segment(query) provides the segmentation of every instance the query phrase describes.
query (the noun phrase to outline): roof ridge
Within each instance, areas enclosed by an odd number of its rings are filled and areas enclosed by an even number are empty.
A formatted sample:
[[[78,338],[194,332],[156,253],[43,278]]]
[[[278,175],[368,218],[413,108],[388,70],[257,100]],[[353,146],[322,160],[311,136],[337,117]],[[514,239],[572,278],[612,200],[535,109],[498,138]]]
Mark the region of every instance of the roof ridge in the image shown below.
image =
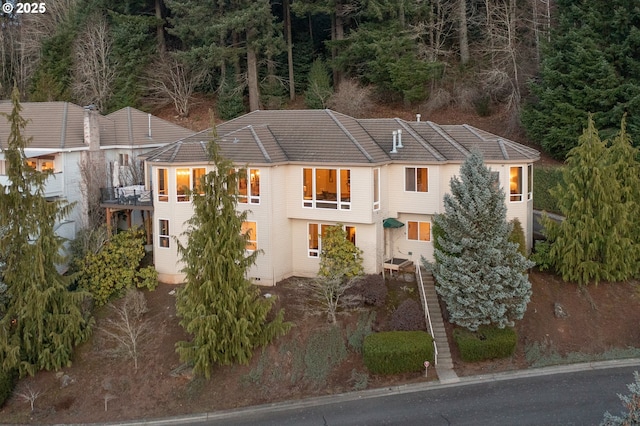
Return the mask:
[[[467,157],[470,153],[470,152],[449,135],[437,124],[431,121],[426,121],[431,128],[435,130],[435,131],[452,145],[459,151]]]
[[[446,161],[446,158],[438,151],[433,147],[416,132],[412,128],[406,121],[398,118],[394,119],[415,139],[428,151],[439,161]]]
[[[353,136],[344,126],[337,118],[330,109],[326,109],[325,111],[352,142],[370,162],[374,162],[373,158],[360,144]],[[361,126],[357,121],[356,119],[356,123]]]
[[[252,125],[249,125],[248,128],[252,134],[256,143],[260,149],[263,154],[263,155],[267,160],[268,162],[272,162],[272,160],[268,153],[259,137],[255,131]]]

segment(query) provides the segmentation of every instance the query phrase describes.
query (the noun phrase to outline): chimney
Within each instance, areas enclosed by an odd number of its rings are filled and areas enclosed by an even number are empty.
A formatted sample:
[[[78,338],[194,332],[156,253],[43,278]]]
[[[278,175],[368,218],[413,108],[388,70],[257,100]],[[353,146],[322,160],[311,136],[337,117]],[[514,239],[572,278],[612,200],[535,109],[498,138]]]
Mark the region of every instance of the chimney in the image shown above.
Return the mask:
[[[98,120],[98,113],[96,109],[95,105],[84,106],[84,143],[88,146],[91,151],[96,151],[100,149],[100,132]]]
[[[402,129],[398,129],[397,132],[398,137],[397,142],[397,148],[403,148],[402,141]]]
[[[390,153],[397,153],[397,131],[394,130],[392,133],[393,137],[393,147]]]
[[[416,115],[416,122],[420,122],[421,120],[421,115],[422,114],[418,113]]]

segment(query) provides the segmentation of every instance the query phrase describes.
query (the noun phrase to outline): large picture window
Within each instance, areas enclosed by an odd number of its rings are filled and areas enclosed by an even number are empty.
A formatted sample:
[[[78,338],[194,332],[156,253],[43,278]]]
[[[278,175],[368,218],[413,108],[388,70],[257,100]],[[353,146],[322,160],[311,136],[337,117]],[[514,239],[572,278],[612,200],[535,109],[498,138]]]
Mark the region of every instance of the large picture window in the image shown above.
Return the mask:
[[[308,257],[319,257],[322,247],[322,239],[327,230],[330,226],[336,226],[336,225],[312,223],[308,223],[308,234],[307,238],[308,242]],[[356,246],[356,227],[350,226],[344,226],[346,234],[346,238]]]
[[[159,232],[158,230],[159,238],[159,247],[165,248],[169,248],[170,246],[169,225],[169,221],[164,219],[159,219]]]
[[[430,222],[408,221],[407,223],[408,227],[407,232],[407,239],[417,241],[431,241],[430,229],[431,225]]]
[[[176,170],[176,196],[178,202],[190,202],[189,191],[195,192],[200,182],[201,177],[205,175],[205,168],[180,168]],[[198,190],[199,194],[203,191]]]
[[[407,167],[405,170],[405,191],[412,192],[428,192],[428,168]]]
[[[349,169],[335,169],[303,168],[303,207],[330,209],[350,210],[351,206],[351,178]]]
[[[164,168],[159,168],[157,173],[158,183],[157,185],[158,201],[163,202],[168,202],[168,170]]]
[[[522,201],[523,193],[523,184],[522,167],[510,167],[510,201],[515,202]]]
[[[258,249],[257,242],[257,223],[250,221],[246,221],[242,223],[241,232],[243,235],[247,235],[247,240],[246,244],[245,249],[249,251],[254,251]]]

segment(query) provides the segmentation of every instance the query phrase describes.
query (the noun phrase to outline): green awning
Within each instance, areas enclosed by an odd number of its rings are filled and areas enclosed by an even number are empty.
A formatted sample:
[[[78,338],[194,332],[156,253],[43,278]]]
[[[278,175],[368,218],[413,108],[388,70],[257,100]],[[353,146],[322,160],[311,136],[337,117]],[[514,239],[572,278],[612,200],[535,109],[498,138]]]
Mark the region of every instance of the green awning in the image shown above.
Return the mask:
[[[399,228],[404,226],[404,223],[401,222],[394,218],[388,218],[383,220],[383,227],[386,228]]]

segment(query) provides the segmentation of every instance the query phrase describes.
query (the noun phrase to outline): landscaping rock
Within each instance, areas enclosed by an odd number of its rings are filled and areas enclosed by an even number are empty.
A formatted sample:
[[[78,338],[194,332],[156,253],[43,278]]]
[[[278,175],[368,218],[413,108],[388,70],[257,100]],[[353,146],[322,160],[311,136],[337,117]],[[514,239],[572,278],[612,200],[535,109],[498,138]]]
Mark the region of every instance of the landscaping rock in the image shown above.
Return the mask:
[[[559,319],[565,318],[569,316],[565,309],[560,303],[556,302],[555,304],[554,302],[554,314],[556,318],[561,318]]]

